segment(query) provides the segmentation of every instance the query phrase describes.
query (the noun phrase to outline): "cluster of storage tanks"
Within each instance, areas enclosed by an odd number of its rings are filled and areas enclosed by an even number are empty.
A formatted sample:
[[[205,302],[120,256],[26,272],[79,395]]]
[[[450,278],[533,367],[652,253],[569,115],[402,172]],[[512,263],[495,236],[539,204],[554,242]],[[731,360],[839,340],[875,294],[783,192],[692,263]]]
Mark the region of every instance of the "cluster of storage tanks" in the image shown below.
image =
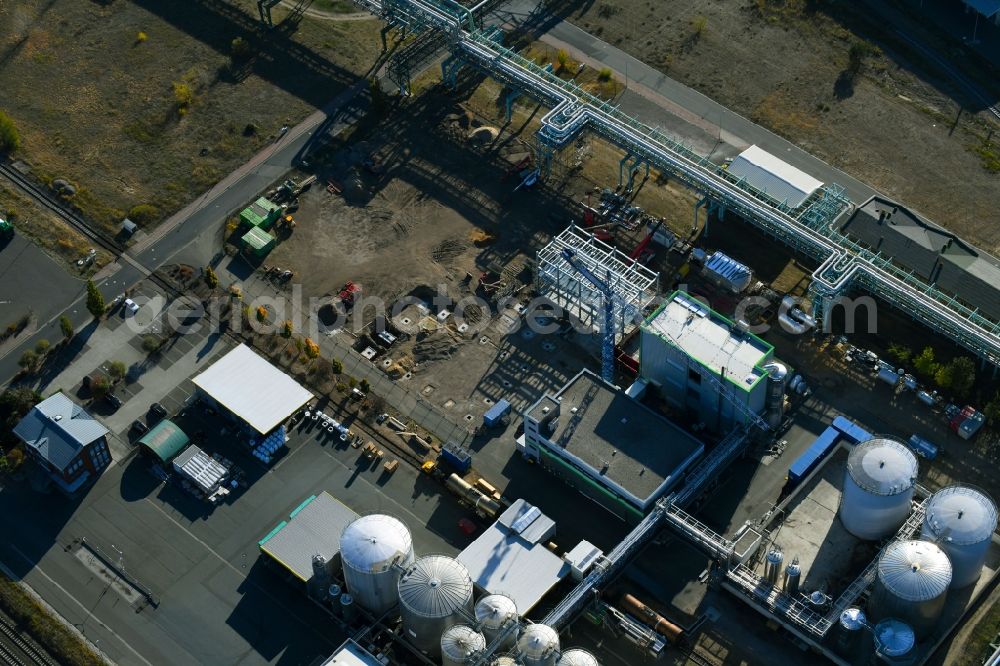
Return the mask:
[[[889,658],[907,654],[917,642],[931,634],[939,619],[949,590],[966,588],[979,580],[997,524],[997,507],[985,493],[967,486],[950,486],[936,493],[927,501],[919,540],[892,541],[883,550],[878,560],[876,582],[868,607],[879,651]],[[863,540],[880,540],[896,533],[911,514],[918,469],[917,457],[903,443],[887,438],[874,438],[857,445],[849,455],[839,516],[845,529]],[[847,633],[870,624],[861,609],[847,609],[840,625]]]
[[[341,534],[340,548],[346,592],[333,585],[330,590],[347,619],[355,618],[354,603],[378,618],[398,606],[404,636],[412,646],[433,657],[439,657],[443,666],[463,666],[477,660],[488,645],[500,640],[492,666],[598,666],[598,661],[588,652],[577,649],[561,650],[557,632],[546,625],[528,624],[523,627],[514,600],[501,594],[487,594],[474,603],[474,586],[467,569],[456,559],[442,555],[415,556],[411,535],[403,523],[390,515],[374,514],[360,517],[348,525]]]

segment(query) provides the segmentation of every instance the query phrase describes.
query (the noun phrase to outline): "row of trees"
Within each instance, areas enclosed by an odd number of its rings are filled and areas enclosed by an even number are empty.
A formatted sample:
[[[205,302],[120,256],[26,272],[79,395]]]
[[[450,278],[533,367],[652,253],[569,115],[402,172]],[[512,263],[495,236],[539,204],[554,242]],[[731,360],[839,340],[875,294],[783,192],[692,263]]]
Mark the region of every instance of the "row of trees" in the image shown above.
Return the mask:
[[[975,383],[976,377],[975,373],[976,369],[974,361],[968,357],[957,357],[948,362],[937,361],[935,350],[929,346],[924,348],[919,354],[915,355],[909,347],[896,343],[892,343],[889,348],[890,355],[901,365],[910,364],[916,375],[925,381],[932,383],[941,390],[953,393],[959,397],[968,397]]]

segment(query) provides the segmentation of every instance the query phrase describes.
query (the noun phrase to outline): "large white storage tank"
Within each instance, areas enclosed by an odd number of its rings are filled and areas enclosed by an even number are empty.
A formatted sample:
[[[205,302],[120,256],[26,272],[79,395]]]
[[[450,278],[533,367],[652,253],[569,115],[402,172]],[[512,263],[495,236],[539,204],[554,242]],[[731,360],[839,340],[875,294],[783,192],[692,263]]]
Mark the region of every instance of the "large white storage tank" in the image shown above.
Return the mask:
[[[466,666],[474,662],[476,658],[486,647],[486,640],[484,636],[468,625],[455,625],[444,632],[441,637],[441,644],[442,666]]]
[[[996,504],[982,491],[966,486],[950,486],[934,494],[926,505],[926,514],[920,538],[935,542],[949,557],[953,571],[951,587],[955,589],[965,587],[978,581],[997,525],[998,516]]]
[[[430,555],[419,558],[400,578],[398,583],[400,610],[402,616],[404,633],[411,643],[419,649],[434,656],[438,656],[441,646],[441,637],[449,628],[465,622],[467,617],[471,617],[473,609],[473,584],[467,569],[456,559],[441,555]]]
[[[577,648],[572,648],[561,653],[556,666],[600,666],[598,660],[589,652],[583,649]]]
[[[394,606],[398,600],[398,582],[401,571],[392,565],[406,568],[414,563],[414,554],[410,532],[402,522],[395,518],[384,514],[371,514],[357,518],[346,527],[341,534],[340,544],[341,556],[346,587],[356,602],[376,616],[380,615]]]
[[[879,559],[875,586],[869,605],[870,614],[876,619],[895,618],[907,623],[920,639],[931,633],[939,619],[952,577],[952,568],[947,556],[937,545],[926,541],[894,541],[886,547]]]
[[[552,628],[544,624],[530,624],[525,628],[517,642],[517,646],[521,661],[526,666],[555,666],[559,655],[560,645],[558,633]]]
[[[489,643],[492,644],[508,625],[518,621],[518,615],[516,605],[513,599],[503,594],[490,594],[483,597],[475,604],[475,616],[481,630]],[[510,650],[516,643],[519,633],[519,628],[512,628],[504,637],[497,651],[504,652]]]
[[[839,515],[843,525],[849,532],[862,539],[875,540],[883,538],[895,532],[910,514],[918,468],[917,459],[910,449],[898,441],[886,438],[874,438],[857,445],[849,454]]]

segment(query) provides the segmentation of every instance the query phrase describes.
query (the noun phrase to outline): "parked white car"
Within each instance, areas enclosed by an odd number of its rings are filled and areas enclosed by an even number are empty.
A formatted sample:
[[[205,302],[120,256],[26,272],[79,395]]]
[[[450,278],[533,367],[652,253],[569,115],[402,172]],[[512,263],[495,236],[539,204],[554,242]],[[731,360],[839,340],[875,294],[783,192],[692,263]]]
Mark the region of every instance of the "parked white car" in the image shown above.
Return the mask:
[[[140,306],[131,299],[126,298],[124,302],[124,311],[126,317],[134,316],[139,310]]]

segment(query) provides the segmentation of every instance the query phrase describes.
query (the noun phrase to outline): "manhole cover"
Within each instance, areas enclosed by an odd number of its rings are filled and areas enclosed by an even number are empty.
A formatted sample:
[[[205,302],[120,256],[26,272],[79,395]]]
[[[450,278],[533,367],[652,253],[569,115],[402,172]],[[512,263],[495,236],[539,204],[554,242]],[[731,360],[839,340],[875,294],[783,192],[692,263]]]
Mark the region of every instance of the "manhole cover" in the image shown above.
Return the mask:
[[[470,422],[473,420],[473,416],[470,414],[466,414],[464,417],[465,420]]]
[[[486,405],[493,405],[494,403],[494,401],[490,398],[486,397],[488,398],[484,398],[483,401]]]
[[[480,337],[479,342],[481,345],[485,345],[489,343],[489,341],[490,341],[488,336],[484,336]]]
[[[505,388],[509,388],[513,385],[512,384],[509,380],[503,380],[503,382],[502,383]]]
[[[549,351],[550,352],[554,351],[556,347],[554,343],[550,342],[546,342],[542,343],[542,347],[545,351]]]
[[[383,359],[381,363],[384,368],[389,368],[392,364],[392,360],[388,358],[384,359]]]

